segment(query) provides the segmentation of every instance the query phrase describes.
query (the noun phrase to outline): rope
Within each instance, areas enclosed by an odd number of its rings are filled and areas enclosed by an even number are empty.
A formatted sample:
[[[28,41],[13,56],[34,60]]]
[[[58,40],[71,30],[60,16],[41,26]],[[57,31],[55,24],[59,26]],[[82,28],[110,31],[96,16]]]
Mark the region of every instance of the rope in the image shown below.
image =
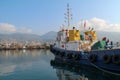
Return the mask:
[[[92,65],[98,69],[104,72],[111,74],[120,76],[120,74],[119,73],[115,73],[107,70],[105,70],[99,67],[92,63],[90,64]]]

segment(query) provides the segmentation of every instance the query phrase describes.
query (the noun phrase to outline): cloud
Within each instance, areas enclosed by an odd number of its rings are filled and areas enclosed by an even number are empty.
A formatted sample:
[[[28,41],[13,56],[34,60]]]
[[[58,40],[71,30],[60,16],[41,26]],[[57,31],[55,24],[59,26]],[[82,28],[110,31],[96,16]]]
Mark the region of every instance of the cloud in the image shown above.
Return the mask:
[[[0,23],[0,33],[12,33],[16,32],[16,30],[15,26],[7,23]]]
[[[22,33],[32,33],[32,30],[25,27],[18,28],[15,26],[11,24],[5,23],[0,23],[0,33],[8,33],[6,34],[13,33],[19,33],[17,32]]]
[[[33,31],[30,29],[28,29],[24,27],[23,28],[19,28],[17,31],[20,33],[31,33]]]
[[[94,17],[95,18],[93,18],[89,20],[84,21],[86,22],[86,29],[88,29],[90,27],[94,28],[96,31],[100,31],[113,32],[120,32],[120,24],[114,24],[104,20],[105,19],[102,19]],[[82,26],[81,29],[83,30],[84,27],[83,26],[84,22],[82,21],[81,23],[81,21],[76,25],[79,26],[81,25]]]

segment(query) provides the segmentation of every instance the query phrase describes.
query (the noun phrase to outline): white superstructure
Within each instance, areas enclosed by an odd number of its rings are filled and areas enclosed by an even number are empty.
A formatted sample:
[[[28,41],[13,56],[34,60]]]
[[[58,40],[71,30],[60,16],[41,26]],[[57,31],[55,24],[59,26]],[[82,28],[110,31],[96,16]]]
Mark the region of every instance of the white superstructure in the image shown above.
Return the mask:
[[[77,51],[84,50],[90,50],[92,45],[96,42],[97,42],[97,38],[96,33],[95,31],[92,30],[94,29],[83,32],[85,34],[81,35],[80,32],[80,30],[77,30],[74,26],[73,29],[70,29],[70,27],[71,15],[69,9],[70,11],[69,7],[69,3],[67,6],[67,13],[65,14],[67,21],[66,21],[68,25],[67,26],[65,30],[65,27],[61,29],[59,30],[61,31],[58,31],[55,44],[55,47],[62,48],[60,49],[73,50]]]

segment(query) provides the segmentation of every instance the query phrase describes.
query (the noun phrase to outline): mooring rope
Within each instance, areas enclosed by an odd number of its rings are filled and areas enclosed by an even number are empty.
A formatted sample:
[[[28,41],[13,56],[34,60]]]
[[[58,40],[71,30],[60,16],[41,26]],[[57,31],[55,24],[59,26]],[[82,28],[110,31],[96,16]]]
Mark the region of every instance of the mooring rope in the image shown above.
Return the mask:
[[[90,64],[92,65],[98,69],[102,71],[107,73],[116,75],[120,76],[120,74],[118,73],[113,72],[106,70],[103,69],[99,67],[92,63]]]

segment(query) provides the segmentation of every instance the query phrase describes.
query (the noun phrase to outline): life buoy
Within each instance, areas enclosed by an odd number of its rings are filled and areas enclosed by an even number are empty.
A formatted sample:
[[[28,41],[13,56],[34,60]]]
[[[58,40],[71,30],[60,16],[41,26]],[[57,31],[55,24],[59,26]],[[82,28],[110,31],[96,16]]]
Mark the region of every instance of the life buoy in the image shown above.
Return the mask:
[[[120,55],[118,54],[116,54],[112,56],[112,62],[115,64],[120,64]]]
[[[79,60],[80,59],[80,55],[78,54],[76,54],[72,57],[76,60]]]
[[[96,54],[92,54],[87,58],[92,62],[96,62],[97,58],[97,55]]]
[[[103,56],[103,62],[108,64],[109,63],[111,62],[111,55],[106,54],[104,55]]]

